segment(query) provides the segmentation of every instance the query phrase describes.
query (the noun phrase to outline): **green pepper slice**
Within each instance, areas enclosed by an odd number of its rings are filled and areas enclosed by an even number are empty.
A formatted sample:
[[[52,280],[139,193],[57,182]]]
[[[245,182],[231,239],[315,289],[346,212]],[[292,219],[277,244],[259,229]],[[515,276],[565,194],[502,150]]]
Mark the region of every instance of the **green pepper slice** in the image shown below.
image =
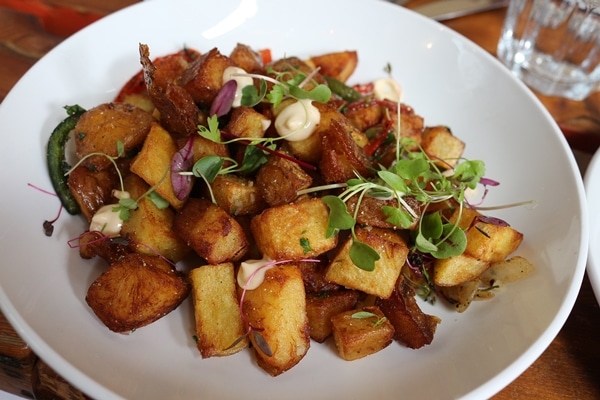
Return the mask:
[[[48,169],[52,185],[63,206],[70,214],[75,215],[80,213],[80,208],[68,187],[68,180],[67,173],[71,167],[66,161],[65,156],[65,147],[71,133],[80,117],[86,110],[78,105],[73,106],[65,106],[68,116],[55,127],[48,140],[46,157]]]
[[[340,81],[334,78],[330,77],[324,77],[331,91],[342,98],[344,100],[350,102],[359,101],[362,97],[362,95],[351,87]]]

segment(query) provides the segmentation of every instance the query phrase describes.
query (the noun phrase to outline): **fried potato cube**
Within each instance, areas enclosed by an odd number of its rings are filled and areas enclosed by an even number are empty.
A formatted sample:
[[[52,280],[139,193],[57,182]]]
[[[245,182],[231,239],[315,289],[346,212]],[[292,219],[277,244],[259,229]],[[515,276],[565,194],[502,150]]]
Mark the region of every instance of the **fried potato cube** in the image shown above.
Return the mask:
[[[207,156],[216,155],[222,157],[230,157],[230,153],[227,145],[220,143],[215,142],[199,135],[193,135],[193,144],[192,149],[193,153],[193,157],[194,163],[201,159]]]
[[[382,212],[382,207],[386,206],[398,208],[398,202],[396,198],[388,199],[384,199],[366,196],[361,199],[360,206],[360,210],[357,214],[357,223],[363,225],[390,229],[399,228],[387,221],[388,217]],[[403,199],[410,208],[419,216],[422,212],[422,204],[413,197],[406,195]],[[356,208],[359,196],[354,196],[347,201],[348,212],[352,215],[355,215]],[[415,218],[410,226],[403,228],[411,230],[416,228],[419,223],[419,218]],[[406,210],[406,208],[403,204],[401,209]]]
[[[68,185],[69,189],[80,208],[81,212],[89,223],[95,214],[103,205],[112,203],[114,199],[112,192],[119,184],[118,176],[114,168],[107,168],[99,171],[91,169],[83,165],[79,165],[71,171],[68,177]]]
[[[260,54],[247,45],[238,43],[232,51],[229,56],[232,61],[239,67],[243,69],[249,73],[264,73],[264,67],[263,60]]]
[[[272,376],[277,376],[293,367],[305,356],[310,346],[310,338],[308,318],[306,314],[306,297],[301,274],[296,265],[286,264],[273,267],[266,271],[264,280],[258,288],[245,291],[242,305],[242,309],[247,321],[254,329],[250,335],[250,339],[255,350],[258,365]],[[238,285],[238,294],[243,290]]]
[[[142,148],[131,163],[130,170],[141,178],[149,185],[155,187],[155,191],[171,205],[176,209],[180,209],[184,205],[184,200],[181,200],[176,197],[169,175],[171,160],[173,156],[178,150],[175,142],[169,133],[158,123],[154,122],[146,139]]]
[[[86,297],[86,301],[98,318],[112,331],[122,333],[129,332],[149,324],[159,319],[173,310],[188,296],[190,289],[189,282],[176,271],[164,260],[157,256],[148,256],[132,253],[113,263],[89,287]]]
[[[348,361],[359,359],[375,353],[385,348],[392,342],[394,335],[394,328],[378,307],[374,306],[364,307],[365,308],[350,310],[339,314],[331,318],[332,326],[332,332],[337,351],[341,358]]]
[[[361,107],[350,108],[344,113],[354,126],[361,131],[364,131],[380,123],[386,114],[386,109],[379,104],[375,102]]]
[[[326,238],[329,214],[329,209],[319,198],[316,198],[295,203],[269,208],[253,218],[251,222],[251,230],[255,239],[257,246],[262,254],[274,260],[298,260],[304,258],[312,258],[324,253],[336,247],[337,243],[337,235]]]
[[[260,138],[264,137],[265,133],[271,124],[271,120],[264,115],[250,107],[244,106],[240,106],[232,110],[230,119],[227,125],[227,131],[236,137],[251,138]]]
[[[352,238],[348,238],[346,242],[342,245],[328,267],[326,274],[326,279],[346,287],[358,290],[384,299],[391,295],[403,265],[408,254],[408,249],[405,239],[396,231],[373,227],[368,228],[357,227],[355,231],[357,238],[362,242],[371,246],[380,255],[380,259],[375,262],[375,268],[372,272],[364,270],[356,266],[350,258],[350,250],[352,243]]]
[[[394,335],[394,339],[410,348],[416,349],[432,343],[437,326],[442,321],[437,317],[423,313],[416,302],[414,291],[402,278],[396,286],[391,296],[386,299],[376,299],[375,303],[380,309],[394,327],[395,331]]]
[[[189,67],[182,75],[180,83],[185,90],[190,93],[194,101],[198,104],[209,108],[214,99],[224,84],[223,79],[223,75],[226,68],[236,64],[228,57],[220,53],[217,48],[213,48],[209,52],[202,55],[190,63]]]
[[[119,260],[126,255],[133,252],[128,243],[124,243],[117,238],[114,240],[99,231],[86,231],[84,234],[80,235],[78,242],[80,257],[84,259],[91,259],[97,256],[105,260],[110,264]]]
[[[352,290],[337,290],[333,291],[307,294],[307,299],[306,310],[310,327],[310,335],[312,339],[320,343],[324,342],[332,333],[332,325],[331,318],[336,315],[354,308],[358,302],[359,292]]]
[[[248,240],[240,224],[222,208],[205,199],[195,198],[188,200],[184,207],[176,214],[174,221],[174,230],[197,254],[211,264],[218,264],[231,261],[237,261],[246,253],[248,246]]]
[[[463,153],[465,147],[465,143],[452,134],[449,128],[445,126],[426,127],[422,134],[421,141],[421,145],[424,151],[434,159],[438,159],[442,161],[436,161],[436,164],[443,168],[454,167],[458,162]]]
[[[231,262],[213,265],[205,265],[191,270],[189,275],[191,282],[194,313],[196,326],[197,346],[203,358],[207,358],[215,356],[227,356],[238,352],[248,346],[248,339],[244,336],[246,332],[241,317],[234,273],[234,266]]]
[[[433,274],[433,280],[435,285],[444,287],[460,285],[476,279],[485,271],[489,268],[490,263],[476,258],[465,253],[458,255],[443,259],[437,259],[434,261]]]
[[[319,71],[322,75],[334,78],[342,82],[346,82],[356,69],[358,62],[358,55],[356,51],[343,51],[339,52],[329,53],[310,57],[307,61],[308,64],[314,67],[320,67]]]
[[[135,106],[125,103],[104,103],[86,111],[79,119],[74,129],[75,152],[78,158],[82,158],[91,153],[100,153],[116,157],[119,151],[118,142],[122,143],[125,153],[130,152],[141,145],[150,131],[151,125],[155,120],[151,114]],[[110,160],[103,156],[90,156],[82,163],[86,166],[91,167],[95,170],[100,170],[112,166]]]
[[[234,175],[219,175],[214,180],[211,185],[212,190],[217,204],[232,216],[257,214],[261,212],[267,205],[262,196],[258,187],[252,180]]]
[[[485,261],[490,263],[499,262],[505,259],[520,246],[524,235],[508,225],[503,225],[478,221],[467,232],[467,246],[464,253],[480,260]]]
[[[296,163],[290,160],[277,156],[271,156],[267,162],[258,171],[256,178],[256,184],[260,194],[267,204],[272,207],[289,203],[296,200],[298,197],[297,191],[311,187],[313,181],[312,177],[307,173]]]
[[[138,253],[150,255],[161,255],[174,262],[178,262],[191,252],[191,248],[173,231],[173,224],[175,213],[171,208],[158,209],[149,198],[142,198],[138,203],[138,208],[130,212],[130,218],[124,222],[120,234],[130,240],[130,246]],[[133,199],[139,199],[149,188],[148,184],[135,174],[129,174],[124,181],[125,188]]]

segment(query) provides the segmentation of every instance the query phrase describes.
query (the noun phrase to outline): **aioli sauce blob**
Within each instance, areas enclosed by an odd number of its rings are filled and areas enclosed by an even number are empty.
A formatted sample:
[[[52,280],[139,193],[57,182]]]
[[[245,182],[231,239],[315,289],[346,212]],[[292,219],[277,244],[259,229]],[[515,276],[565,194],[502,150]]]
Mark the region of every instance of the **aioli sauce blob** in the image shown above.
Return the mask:
[[[285,107],[275,119],[275,127],[279,135],[289,141],[300,141],[306,139],[312,135],[320,121],[320,112],[312,103],[311,99],[301,99],[296,102]]]
[[[266,271],[274,266],[273,261],[267,257],[264,257],[260,260],[247,260],[241,263],[237,276],[237,282],[240,287],[246,290],[253,290],[259,287],[263,282]]]
[[[243,75],[247,75],[247,73],[244,69],[234,66],[230,66],[225,69],[222,77],[223,84],[231,80],[237,81],[237,87],[232,107],[240,107],[242,98],[242,91],[245,86],[253,85],[253,79],[248,76],[241,76]]]
[[[90,223],[89,231],[98,231],[109,237],[114,237],[119,236],[124,221],[120,217],[120,211],[114,211],[114,208],[120,206],[117,204],[109,204],[103,206],[95,212]],[[125,191],[113,190],[113,196],[119,199],[130,199],[130,194]]]

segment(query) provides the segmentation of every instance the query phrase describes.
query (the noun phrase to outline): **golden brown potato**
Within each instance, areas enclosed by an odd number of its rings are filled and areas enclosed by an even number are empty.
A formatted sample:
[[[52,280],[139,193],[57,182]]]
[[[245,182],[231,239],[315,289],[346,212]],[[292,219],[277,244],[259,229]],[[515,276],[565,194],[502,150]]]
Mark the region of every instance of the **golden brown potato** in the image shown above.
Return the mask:
[[[81,116],[74,129],[74,136],[77,158],[82,158],[91,153],[100,153],[115,157],[119,155],[119,141],[123,146],[124,152],[128,153],[142,145],[154,120],[151,114],[139,108],[127,103],[104,103],[87,111]],[[101,156],[89,156],[83,164],[97,171],[113,165],[108,158]]]
[[[263,255],[275,260],[297,260],[316,257],[334,248],[337,243],[337,236],[326,237],[329,214],[328,207],[318,198],[266,209],[260,214],[253,218],[251,222],[251,229],[258,248]]]
[[[340,52],[329,53],[310,57],[307,63],[315,67],[320,67],[319,71],[322,75],[334,78],[345,83],[356,69],[358,62],[358,55],[356,51],[342,51]]]
[[[254,50],[248,46],[243,44],[238,43],[235,48],[231,52],[229,57],[236,65],[244,70],[249,73],[253,73],[264,74],[264,66],[262,58],[259,53]]]
[[[339,314],[331,318],[333,336],[337,351],[341,358],[348,361],[359,359],[375,353],[385,348],[392,342],[394,335],[394,328],[378,307],[374,306],[351,310]]]
[[[145,182],[154,187],[156,192],[172,206],[176,209],[180,209],[183,205],[185,201],[176,197],[170,177],[170,168],[172,157],[178,150],[175,141],[171,136],[162,126],[155,122],[151,126],[148,136],[144,143],[143,147],[134,159],[130,167],[131,171],[143,179]]]
[[[377,299],[376,304],[394,327],[395,331],[394,338],[408,347],[415,349],[422,347],[432,342],[437,326],[442,321],[437,317],[423,313],[416,302],[414,290],[403,280],[401,279],[396,286],[391,296],[386,299]]]
[[[458,162],[463,153],[465,147],[465,143],[452,134],[449,128],[445,126],[426,127],[422,134],[421,145],[426,153],[433,159],[437,159],[442,160],[436,162],[440,167],[445,168],[454,167]]]
[[[85,300],[97,316],[111,331],[126,333],[147,325],[159,319],[173,310],[186,298],[190,290],[189,283],[165,261],[159,257],[141,255],[133,253],[123,257],[120,261],[115,262],[94,281],[88,290]]]
[[[372,272],[364,270],[356,266],[350,258],[349,254],[352,243],[352,238],[348,238],[345,244],[341,246],[329,266],[326,273],[326,279],[346,287],[362,291],[384,299],[391,295],[403,265],[408,254],[408,249],[405,239],[396,231],[378,228],[365,228],[357,227],[355,231],[357,238],[362,242],[369,245],[376,250],[380,257],[375,263],[375,268]]]
[[[438,289],[448,303],[453,306],[456,311],[460,313],[464,312],[470,305],[474,299],[479,289],[480,284],[480,280],[472,280],[456,286],[446,287],[438,287]]]
[[[490,263],[463,253],[459,255],[443,259],[437,259],[434,261],[433,280],[435,285],[447,287],[460,285],[467,282],[477,279],[483,272],[489,268]]]
[[[148,198],[138,200],[138,207],[130,212],[130,218],[122,224],[121,235],[130,240],[130,247],[139,253],[150,255],[161,255],[174,262],[178,262],[192,251],[187,245],[173,230],[174,212],[171,208],[158,209]],[[145,182],[135,174],[130,174],[125,179],[124,184],[125,188],[133,199],[139,199],[150,187]]]
[[[320,343],[324,342],[332,333],[332,325],[331,318],[336,315],[349,310],[353,309],[356,305],[359,295],[358,291],[350,290],[336,290],[334,291],[307,294],[307,299],[306,310],[310,327],[310,335],[312,339]]]
[[[191,279],[193,304],[196,327],[197,346],[203,358],[218,356],[227,356],[238,352],[248,346],[248,339],[244,336],[246,332],[241,316],[237,294],[233,263],[224,263],[215,265],[206,265],[192,269],[189,275]]]
[[[118,176],[114,168],[109,168],[99,171],[95,171],[83,165],[80,165],[71,171],[68,177],[68,186],[74,198],[77,202],[84,217],[89,222],[101,206],[115,202],[112,191],[119,188],[119,183]]]
[[[246,215],[254,215],[259,213],[267,207],[267,205],[262,196],[258,187],[252,180],[234,175],[218,175],[211,184],[213,194],[218,205],[233,216]]]
[[[217,94],[223,86],[223,75],[226,68],[236,64],[228,57],[220,53],[218,49],[214,48],[190,63],[189,67],[183,74],[181,78],[181,85],[191,96],[196,103],[205,107],[210,107]]]
[[[311,187],[313,181],[312,177],[307,173],[296,163],[290,160],[275,155],[271,155],[266,163],[259,170],[256,177],[256,185],[259,191],[261,197],[265,200],[268,205],[272,207],[289,203],[296,200],[298,197],[297,191]]]
[[[264,280],[258,288],[245,291],[242,306],[242,311],[247,321],[253,328],[250,338],[257,357],[257,364],[274,377],[294,367],[306,354],[310,346],[310,337],[308,319],[306,312],[306,298],[301,274],[296,265],[286,264],[273,267],[266,271]],[[242,290],[238,287],[238,293]]]
[[[194,163],[201,159],[207,156],[216,155],[222,157],[230,157],[229,149],[226,145],[212,141],[197,134],[193,134],[193,157]]]
[[[211,264],[217,264],[242,259],[248,248],[248,241],[242,228],[237,221],[224,210],[207,199],[191,198],[175,217],[174,224],[174,230],[198,255],[206,260]]]
[[[228,132],[237,137],[250,138],[261,138],[265,136],[265,133],[271,124],[271,120],[264,115],[252,108],[245,106],[240,106],[232,110],[230,118],[226,128]]]
[[[393,229],[397,227],[387,221],[388,217],[382,212],[382,207],[389,206],[396,208],[398,207],[398,201],[395,199],[381,199],[374,197],[366,196],[362,198],[359,211],[356,219],[358,224],[366,226],[372,226],[380,228]],[[419,217],[422,212],[422,203],[420,203],[413,197],[405,196],[403,199]],[[355,215],[356,206],[358,201],[358,196],[354,196],[347,201],[348,212],[352,215]],[[415,218],[412,224],[404,229],[415,229],[419,222],[419,218]]]

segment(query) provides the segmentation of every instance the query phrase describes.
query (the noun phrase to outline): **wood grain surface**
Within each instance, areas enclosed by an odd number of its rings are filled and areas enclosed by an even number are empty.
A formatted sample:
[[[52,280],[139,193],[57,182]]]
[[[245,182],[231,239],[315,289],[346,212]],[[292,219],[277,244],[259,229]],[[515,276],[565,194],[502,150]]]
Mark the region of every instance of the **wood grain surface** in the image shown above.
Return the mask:
[[[565,325],[549,347],[530,368],[493,398],[497,400],[530,399],[600,399],[600,310],[586,275],[575,305]],[[65,35],[47,31],[40,13],[29,13],[23,10],[15,11],[14,0],[0,0],[0,102],[22,75],[41,57],[64,39]],[[49,367],[38,360],[28,347],[9,326],[5,319],[0,317],[0,389],[27,398],[35,396],[39,398],[78,399],[86,397],[61,378],[55,375]],[[600,94],[594,94],[584,101],[573,101],[564,99],[538,96],[563,129],[573,148],[592,153],[598,146],[600,129]],[[494,54],[505,12],[501,9],[446,21],[445,25],[469,38],[490,53]],[[80,13],[102,16],[137,2],[133,0],[16,0],[22,9],[24,3],[42,3],[51,9],[69,8]],[[409,8],[425,3],[430,0],[411,0],[405,5]]]

